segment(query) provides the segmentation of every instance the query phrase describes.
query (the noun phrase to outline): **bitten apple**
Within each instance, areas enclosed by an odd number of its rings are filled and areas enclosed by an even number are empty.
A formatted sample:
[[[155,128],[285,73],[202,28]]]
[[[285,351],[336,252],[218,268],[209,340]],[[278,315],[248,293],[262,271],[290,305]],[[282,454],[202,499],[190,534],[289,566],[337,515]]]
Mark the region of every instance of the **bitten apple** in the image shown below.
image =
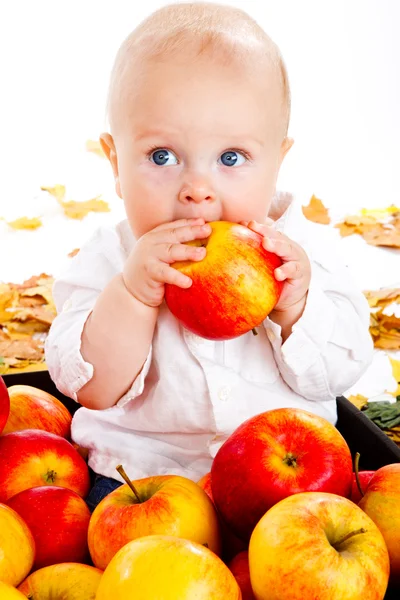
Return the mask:
[[[396,585],[400,585],[400,463],[385,466],[377,470],[370,481],[368,487],[364,496],[359,503],[359,507],[373,520],[381,532],[384,538],[389,552],[391,572],[391,582]]]
[[[136,480],[132,482],[138,494],[139,500],[127,484],[116,489],[103,499],[94,510],[89,524],[88,539],[90,553],[94,564],[99,568],[104,569],[118,550],[128,542],[139,537],[153,534],[172,535],[206,545],[216,554],[220,554],[220,535],[218,519],[214,506],[204,491],[194,482],[186,478],[173,475],[162,475]]]
[[[7,501],[7,505],[16,511],[25,521],[31,530],[36,546],[36,555],[34,565],[34,570],[50,565],[67,562],[87,562],[89,558],[87,539],[88,528],[91,514],[85,501],[75,492],[64,487],[48,486],[41,486],[28,489],[18,493]]]
[[[0,504],[0,581],[15,586],[19,584],[27,575],[30,571],[33,565],[35,553],[35,543],[32,534],[24,520],[12,509],[4,504]]]
[[[152,535],[139,538],[125,545],[114,557],[104,572],[97,593],[96,600],[125,600],[129,598],[175,600],[241,600],[241,592],[235,579],[225,564],[212,552],[203,546],[188,540],[172,536]]]
[[[84,498],[89,491],[90,481],[88,466],[79,454],[67,440],[57,435],[42,430],[24,430],[6,434],[0,437],[0,502],[4,502],[19,492],[29,488],[45,485],[53,485],[70,488]]]
[[[204,246],[208,249],[204,260],[177,262],[171,265],[192,279],[192,287],[184,289],[168,283],[165,287],[165,300],[170,310],[188,329],[198,335],[208,339],[225,340],[239,336],[258,326],[274,308],[280,296],[283,284],[275,279],[273,271],[283,263],[279,257],[263,248],[261,235],[242,225],[223,221],[209,222],[212,232],[208,239],[190,241],[188,245]]]
[[[61,436],[67,438],[70,436],[70,428],[72,417],[67,408],[56,398],[50,394],[35,387],[24,385],[9,386],[8,391],[10,399],[10,413],[3,433],[7,433],[27,429],[38,429],[47,431]]]
[[[102,571],[94,567],[75,563],[63,563],[42,568],[32,573],[22,582],[18,588],[25,596],[34,600],[95,600],[97,591],[102,575]],[[114,598],[111,594],[110,598]]]
[[[345,498],[329,493],[307,492],[287,497],[272,507],[261,519],[252,533],[249,548],[249,561],[251,582],[256,600],[304,600],[308,599],[333,600],[383,600],[387,588],[389,575],[389,556],[382,534],[370,518],[356,504]]]
[[[10,403],[8,391],[6,386],[2,377],[0,375],[0,435],[3,430],[8,418],[10,410]]]
[[[352,460],[350,451],[346,442],[337,429],[325,419],[301,409],[283,408],[262,413],[249,419],[239,426],[220,448],[213,461],[211,473],[211,483],[214,501],[219,512],[233,531],[244,540],[249,539],[252,531],[258,521],[269,508],[285,497],[304,491],[318,491],[329,492],[348,497],[351,491],[352,475]]]

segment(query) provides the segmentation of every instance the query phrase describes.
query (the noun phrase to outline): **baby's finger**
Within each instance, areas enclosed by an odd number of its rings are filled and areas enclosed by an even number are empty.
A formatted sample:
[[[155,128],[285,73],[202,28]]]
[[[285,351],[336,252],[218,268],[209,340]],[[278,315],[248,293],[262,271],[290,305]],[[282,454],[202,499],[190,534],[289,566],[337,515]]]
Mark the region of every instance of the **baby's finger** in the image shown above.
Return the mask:
[[[300,261],[290,261],[285,263],[274,271],[274,276],[278,281],[282,281],[286,279],[297,279],[301,278],[303,274]]]
[[[185,219],[181,219],[176,221],[163,223],[152,230],[155,232],[158,231],[168,230],[167,229],[182,227],[187,226],[199,225],[203,225],[205,222],[204,218],[189,218]]]
[[[168,284],[172,284],[182,288],[189,288],[192,284],[192,280],[188,277],[176,269],[165,263],[160,261],[157,261],[154,266],[153,271],[151,274],[153,279],[161,283]]]
[[[271,226],[275,223],[271,218],[267,217],[264,222],[265,223],[259,223],[253,220],[246,222],[248,228],[249,228],[256,232],[261,234],[262,235],[266,235],[267,232],[271,230]]]
[[[299,257],[299,250],[297,245],[288,238],[279,232],[274,232],[278,235],[266,237],[265,236],[262,242],[263,247],[268,251],[273,253],[282,258],[284,262],[294,261],[294,260],[298,261]]]
[[[163,243],[156,246],[158,260],[166,263],[171,264],[177,261],[198,261],[203,259],[206,254],[206,248],[201,246],[194,246],[183,244]]]
[[[211,234],[211,227],[208,223],[203,225],[189,225],[181,227],[173,227],[172,229],[161,231],[157,233],[157,241],[172,244],[183,243],[197,239],[203,239],[209,237]]]

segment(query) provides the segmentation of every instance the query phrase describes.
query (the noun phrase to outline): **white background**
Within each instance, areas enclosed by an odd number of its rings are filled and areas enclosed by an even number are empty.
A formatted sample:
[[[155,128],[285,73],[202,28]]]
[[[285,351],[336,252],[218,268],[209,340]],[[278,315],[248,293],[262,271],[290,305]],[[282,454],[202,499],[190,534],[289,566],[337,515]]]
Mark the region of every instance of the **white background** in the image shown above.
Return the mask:
[[[111,171],[105,161],[85,152],[85,141],[90,138],[96,139],[105,126],[105,102],[109,75],[116,51],[122,40],[143,18],[166,2],[152,0],[142,3],[131,0],[48,0],[15,1],[0,5],[0,104],[1,126],[0,159],[0,215],[8,220],[24,216],[42,216],[45,225],[37,231],[13,231],[0,220],[0,281],[18,281],[43,271],[57,275],[66,262],[66,253],[80,245],[97,226],[123,218],[122,203],[114,194]],[[289,133],[296,141],[282,168],[278,188],[292,190],[305,205],[313,193],[322,199],[336,221],[362,207],[381,207],[400,203],[400,3],[396,0],[240,0],[220,1],[246,10],[257,19],[280,47],[288,69],[292,93],[292,118]],[[363,289],[400,284],[400,251],[374,248],[368,245],[357,235],[340,241],[340,251]],[[67,184],[67,199],[85,200],[102,193],[113,209],[111,214],[91,214],[81,222],[65,219],[55,200],[40,190],[40,185]]]

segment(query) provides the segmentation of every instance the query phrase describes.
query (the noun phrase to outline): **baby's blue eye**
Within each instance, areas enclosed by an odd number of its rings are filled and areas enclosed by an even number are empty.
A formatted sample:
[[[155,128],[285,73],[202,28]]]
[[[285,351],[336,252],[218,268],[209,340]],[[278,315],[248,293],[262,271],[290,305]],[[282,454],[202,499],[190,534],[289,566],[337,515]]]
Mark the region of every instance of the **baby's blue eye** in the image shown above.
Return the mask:
[[[222,154],[220,158],[221,161],[224,166],[229,166],[227,167],[236,166],[241,166],[246,160],[245,156],[242,153],[234,151],[227,151]],[[240,163],[240,158],[244,161]]]
[[[164,165],[170,166],[178,163],[178,160],[174,154],[169,150],[161,148],[162,149],[158,149],[151,153],[150,159],[158,166],[166,166]],[[176,161],[168,163],[168,158],[172,158]]]

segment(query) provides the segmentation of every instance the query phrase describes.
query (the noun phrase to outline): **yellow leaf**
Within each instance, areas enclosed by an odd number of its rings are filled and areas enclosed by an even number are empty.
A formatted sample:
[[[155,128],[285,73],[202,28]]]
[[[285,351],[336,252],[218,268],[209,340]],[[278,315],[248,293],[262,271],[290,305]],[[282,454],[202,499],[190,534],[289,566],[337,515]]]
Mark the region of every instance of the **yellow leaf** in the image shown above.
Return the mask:
[[[360,394],[356,394],[358,395],[353,395],[348,397],[348,400],[358,408],[361,410],[363,406],[364,406],[368,403],[368,399],[364,396]]]
[[[400,213],[400,208],[393,205],[390,206],[386,208],[372,209],[361,209],[360,213],[365,216],[370,216],[378,219],[379,220],[383,219],[389,215],[391,214]]]
[[[59,203],[62,203],[65,197],[66,189],[65,185],[57,184],[55,186],[51,187],[42,186],[40,190],[46,191],[50,194],[56,198]]]
[[[314,195],[311,198],[308,206],[302,206],[302,210],[305,217],[309,220],[317,223],[324,224],[329,224],[330,220],[327,208],[323,205],[322,201]]]
[[[62,206],[64,210],[65,215],[70,218],[77,219],[82,219],[90,212],[110,212],[110,209],[108,203],[100,199],[101,196],[97,196],[96,198],[86,201],[80,202],[72,201],[66,202],[62,202]]]
[[[393,392],[389,392],[392,394],[396,397],[396,396],[400,395],[400,360],[396,360],[389,357],[392,367],[393,375],[397,383],[397,389]]]
[[[95,140],[87,140],[86,145],[86,149],[87,151],[95,154],[105,159],[105,155],[103,151],[99,141]]]
[[[11,227],[16,230],[24,230],[22,229],[32,230],[36,229],[42,226],[42,222],[40,218],[34,218],[22,217],[12,221],[6,223]]]

